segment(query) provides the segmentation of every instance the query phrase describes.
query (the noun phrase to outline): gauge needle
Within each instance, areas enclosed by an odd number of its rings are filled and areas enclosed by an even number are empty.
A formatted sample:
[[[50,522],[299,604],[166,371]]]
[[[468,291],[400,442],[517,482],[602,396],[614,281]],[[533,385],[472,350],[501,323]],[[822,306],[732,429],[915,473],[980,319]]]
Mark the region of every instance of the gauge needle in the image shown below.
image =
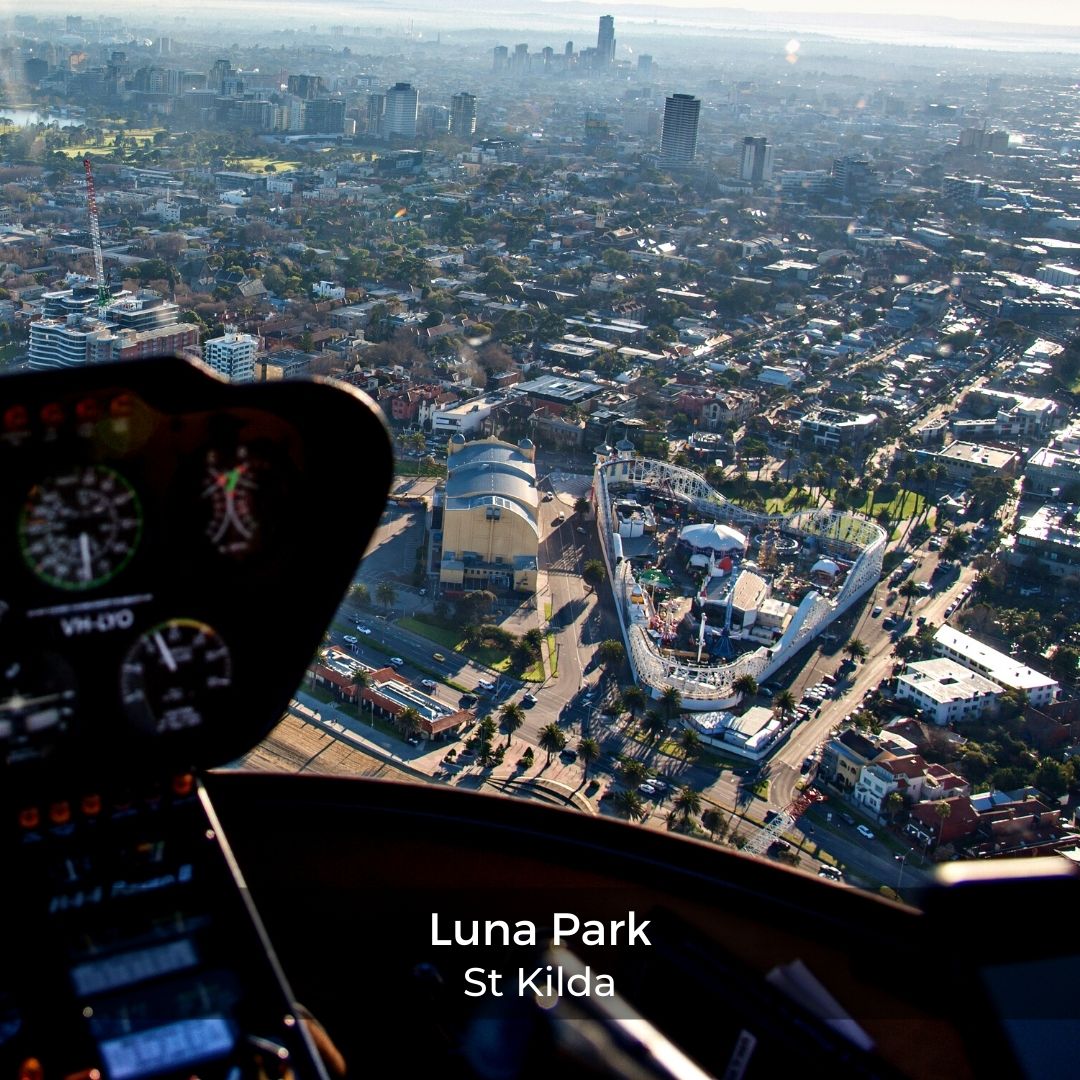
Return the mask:
[[[79,535],[79,549],[82,561],[82,575],[84,580],[89,581],[92,577],[92,566],[89,537],[87,533],[84,532]]]
[[[168,669],[172,672],[177,671],[177,664],[172,654],[168,648],[160,632],[155,632],[153,638],[162,659]]]

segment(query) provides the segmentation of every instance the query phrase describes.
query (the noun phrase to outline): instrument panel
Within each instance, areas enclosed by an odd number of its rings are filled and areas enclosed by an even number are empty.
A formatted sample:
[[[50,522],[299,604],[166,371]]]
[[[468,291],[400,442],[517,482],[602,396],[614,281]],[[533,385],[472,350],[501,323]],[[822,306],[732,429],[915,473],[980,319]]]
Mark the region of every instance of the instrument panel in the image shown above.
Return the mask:
[[[98,365],[79,372],[36,373],[0,379],[0,770],[66,763],[117,772],[132,762],[201,768],[228,762],[253,745],[276,721],[303,673],[377,523],[392,474],[391,445],[378,412],[359,391],[319,382],[231,385],[189,361],[169,359]]]

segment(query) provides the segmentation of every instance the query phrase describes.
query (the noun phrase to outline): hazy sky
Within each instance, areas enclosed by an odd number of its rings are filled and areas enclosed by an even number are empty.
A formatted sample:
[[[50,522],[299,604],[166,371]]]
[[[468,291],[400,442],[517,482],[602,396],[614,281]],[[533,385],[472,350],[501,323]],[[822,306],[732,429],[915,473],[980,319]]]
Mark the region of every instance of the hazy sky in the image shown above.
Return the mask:
[[[998,0],[951,0],[947,3],[937,0],[746,0],[742,2],[718,3],[714,0],[646,0],[639,6],[706,9],[741,8],[751,15],[756,12],[789,12],[797,14],[844,13],[869,13],[877,15],[930,15],[946,18],[1053,24],[1074,27],[1080,26],[1080,4],[1075,0]],[[596,6],[617,13],[621,7],[628,11],[640,4],[615,2],[605,4],[603,0],[596,0]]]

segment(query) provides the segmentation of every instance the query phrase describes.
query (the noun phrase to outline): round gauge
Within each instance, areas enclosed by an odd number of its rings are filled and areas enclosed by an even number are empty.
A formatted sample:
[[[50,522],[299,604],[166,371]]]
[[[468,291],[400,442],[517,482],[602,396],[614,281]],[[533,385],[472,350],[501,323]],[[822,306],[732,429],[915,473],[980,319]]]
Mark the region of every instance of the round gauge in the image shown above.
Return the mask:
[[[0,751],[9,761],[22,757],[38,755],[66,730],[69,721],[74,713],[76,696],[73,673],[64,661],[51,654],[39,654],[29,658],[0,657]]]
[[[18,524],[20,546],[24,560],[38,578],[51,586],[71,590],[87,590],[107,583],[125,567],[137,548],[142,532],[142,516],[138,498],[132,486],[116,470],[100,465],[87,465],[53,477],[34,486],[29,493]]]
[[[196,620],[174,619],[155,626],[139,637],[124,658],[121,670],[121,697],[133,726],[142,733],[156,735],[200,727],[232,684],[232,662],[229,650],[220,636],[209,626]]]
[[[201,495],[209,507],[206,535],[218,553],[228,555],[243,555],[252,550],[257,540],[260,525],[255,503],[258,486],[254,467],[244,447],[240,447],[227,463],[215,450],[208,453],[206,471]]]

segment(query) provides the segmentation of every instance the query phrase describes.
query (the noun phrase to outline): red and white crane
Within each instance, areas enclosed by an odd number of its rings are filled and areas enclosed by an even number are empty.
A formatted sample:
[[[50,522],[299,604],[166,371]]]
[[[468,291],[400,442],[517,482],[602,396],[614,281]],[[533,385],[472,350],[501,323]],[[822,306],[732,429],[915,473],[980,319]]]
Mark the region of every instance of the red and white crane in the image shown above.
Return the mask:
[[[111,298],[104,276],[99,217],[97,206],[91,159],[87,155],[83,160],[86,179],[87,199],[91,239],[94,258],[96,282],[98,291],[98,313],[103,317]]]

